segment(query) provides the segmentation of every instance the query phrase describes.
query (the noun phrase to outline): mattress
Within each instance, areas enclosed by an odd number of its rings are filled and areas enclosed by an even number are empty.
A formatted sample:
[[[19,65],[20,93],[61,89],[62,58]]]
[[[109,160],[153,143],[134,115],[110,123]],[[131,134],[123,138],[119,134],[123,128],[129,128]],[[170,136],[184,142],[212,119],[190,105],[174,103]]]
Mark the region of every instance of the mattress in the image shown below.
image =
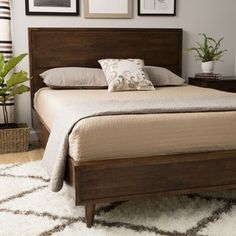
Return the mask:
[[[226,112],[205,112],[183,113],[153,114],[126,115],[104,116],[93,117],[82,120],[77,123],[72,130],[69,136],[69,154],[75,161],[92,160],[99,160],[150,156],[211,151],[236,149],[236,111],[228,111]],[[80,100],[88,102],[123,99],[144,99],[151,96],[155,99],[157,93],[167,97],[167,99],[174,99],[177,94],[185,94],[190,93],[197,97],[207,91],[216,95],[221,92],[215,90],[199,88],[194,86],[182,86],[180,87],[168,87],[158,88],[157,91],[148,91],[110,93],[105,90],[53,90],[49,88],[40,89],[35,95],[34,104],[35,109],[48,128],[51,129],[56,116],[60,114],[65,106],[75,103]]]

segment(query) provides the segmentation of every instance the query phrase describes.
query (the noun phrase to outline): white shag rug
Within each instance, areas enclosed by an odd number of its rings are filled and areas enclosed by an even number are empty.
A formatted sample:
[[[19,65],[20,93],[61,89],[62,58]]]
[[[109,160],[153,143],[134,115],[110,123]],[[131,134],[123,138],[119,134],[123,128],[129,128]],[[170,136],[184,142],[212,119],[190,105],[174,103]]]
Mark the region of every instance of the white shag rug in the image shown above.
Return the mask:
[[[74,202],[72,198],[70,189],[67,185],[58,193],[52,193],[48,188],[48,179],[39,161],[21,164],[0,165],[0,235],[3,236],[49,236],[47,235],[59,236],[157,236],[236,236],[236,191],[229,191],[214,193],[196,194],[167,198],[166,197],[149,200],[143,200],[113,203],[97,206],[94,227],[90,229],[86,228],[84,216],[84,208],[74,206]]]

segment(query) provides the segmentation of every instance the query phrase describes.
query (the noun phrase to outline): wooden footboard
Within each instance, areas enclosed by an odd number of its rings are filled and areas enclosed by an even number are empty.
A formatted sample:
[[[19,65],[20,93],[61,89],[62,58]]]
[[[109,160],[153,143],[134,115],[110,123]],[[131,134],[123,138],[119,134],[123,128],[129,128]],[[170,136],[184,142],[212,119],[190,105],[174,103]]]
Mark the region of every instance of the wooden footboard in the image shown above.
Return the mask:
[[[161,156],[113,160],[99,161],[77,162],[69,157],[67,167],[68,182],[75,187],[75,201],[76,205],[85,205],[90,203],[109,202],[159,195],[178,194],[196,192],[207,190],[214,190],[224,188],[231,188],[236,186],[236,150],[232,151],[225,151],[202,153],[189,154],[166,156]]]
[[[92,226],[94,218],[94,214],[95,204],[101,202],[112,202],[135,199],[135,198],[182,194],[227,189],[236,188],[236,150],[231,151],[227,151],[165,156],[147,157],[131,159],[117,160],[81,162],[77,162],[68,156],[66,175],[66,181],[74,187],[75,205],[85,205],[86,218],[88,227]]]

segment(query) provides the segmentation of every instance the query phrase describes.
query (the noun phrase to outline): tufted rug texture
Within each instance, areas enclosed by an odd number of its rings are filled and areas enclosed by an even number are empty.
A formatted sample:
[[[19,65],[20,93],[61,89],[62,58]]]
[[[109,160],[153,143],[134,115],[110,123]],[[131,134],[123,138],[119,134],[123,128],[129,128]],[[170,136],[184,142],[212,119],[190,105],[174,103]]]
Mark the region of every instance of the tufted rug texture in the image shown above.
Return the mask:
[[[83,207],[75,207],[72,197],[71,188],[65,185],[59,193],[53,193],[48,188],[48,179],[46,174],[42,168],[40,161],[21,164],[0,165],[0,236],[50,236],[48,235],[58,236],[162,236],[236,236],[236,190],[213,193],[195,194],[173,197],[168,197],[124,202],[120,202],[98,205],[96,209],[95,224],[93,228],[89,229],[85,227],[84,211]]]

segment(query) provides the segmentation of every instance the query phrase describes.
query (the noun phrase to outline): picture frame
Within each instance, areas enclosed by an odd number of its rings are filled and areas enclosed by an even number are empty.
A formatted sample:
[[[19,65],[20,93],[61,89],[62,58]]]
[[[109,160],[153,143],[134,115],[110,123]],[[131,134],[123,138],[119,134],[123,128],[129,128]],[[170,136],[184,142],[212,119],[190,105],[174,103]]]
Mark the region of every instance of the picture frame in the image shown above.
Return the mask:
[[[84,17],[87,18],[114,18],[112,19],[119,18],[132,18],[133,4],[133,0],[84,0]]]
[[[79,0],[60,0],[56,1],[54,0],[25,0],[25,11],[26,15],[51,15],[70,16],[79,15]]]
[[[141,16],[175,16],[176,14],[176,0],[138,0],[138,15]]]

